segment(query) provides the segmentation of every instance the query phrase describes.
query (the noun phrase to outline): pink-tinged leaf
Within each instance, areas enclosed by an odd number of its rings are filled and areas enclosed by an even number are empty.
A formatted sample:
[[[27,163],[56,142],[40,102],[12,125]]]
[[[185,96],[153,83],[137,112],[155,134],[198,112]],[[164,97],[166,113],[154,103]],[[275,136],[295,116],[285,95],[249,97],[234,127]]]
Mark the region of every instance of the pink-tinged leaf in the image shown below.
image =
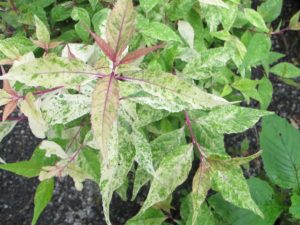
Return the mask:
[[[3,90],[7,92],[9,94],[13,96],[17,96],[16,90],[15,92],[13,89],[12,89],[8,80],[3,80]],[[1,71],[2,75],[5,75],[6,73],[2,65],[1,67]]]
[[[5,105],[4,109],[3,110],[2,120],[5,121],[9,116],[16,108],[17,106],[18,100],[13,100],[11,101]]]
[[[165,47],[163,46],[165,45],[161,44],[159,45],[158,45],[150,47],[139,49],[129,53],[121,60],[119,64],[127,64],[132,62],[139,58],[148,54],[160,48]]]
[[[106,77],[99,80],[96,85],[95,89],[93,93],[92,99],[91,120],[94,136],[100,149],[103,161],[106,162],[108,159],[109,139],[110,141],[113,125],[117,119],[119,104],[119,86],[118,82],[113,75],[111,75]]]
[[[93,32],[90,29],[89,32],[97,44],[103,52],[111,61],[115,61],[115,53],[113,49],[109,46],[105,40],[98,36]]]
[[[51,42],[48,44],[48,48],[51,49],[56,47],[62,44],[64,42],[58,41],[54,41],[56,42]]]
[[[106,38],[110,46],[114,51],[116,53],[116,57],[120,56],[125,49],[126,49],[135,29],[135,13],[133,5],[132,0],[118,0],[108,18],[106,28]]]
[[[68,58],[72,60],[72,59],[76,59],[76,57],[72,52],[68,44],[67,43],[68,54]]]

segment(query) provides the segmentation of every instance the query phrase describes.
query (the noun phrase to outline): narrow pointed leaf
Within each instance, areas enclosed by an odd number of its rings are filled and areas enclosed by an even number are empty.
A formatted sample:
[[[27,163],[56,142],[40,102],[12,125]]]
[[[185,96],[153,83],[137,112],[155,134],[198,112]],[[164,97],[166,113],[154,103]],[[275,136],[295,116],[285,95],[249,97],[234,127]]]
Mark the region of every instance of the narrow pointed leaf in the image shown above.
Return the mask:
[[[168,198],[169,195],[174,191],[176,187],[183,183],[186,179],[188,175],[192,165],[193,157],[193,145],[188,145],[180,146],[165,157],[162,161],[158,169],[156,170],[155,175],[150,188],[149,193],[145,202],[139,214],[145,213],[144,212],[156,203],[163,201]]]
[[[132,100],[142,104],[147,104],[154,108],[159,109],[163,109],[172,112],[177,112],[188,109],[194,109],[211,108],[220,105],[224,105],[229,104],[226,100],[222,98],[205,92],[193,85],[171,74],[166,73],[158,71],[146,71],[144,72],[131,74],[128,80],[140,86],[136,87],[133,86],[133,88],[137,88],[138,92],[132,96]],[[145,91],[147,99],[143,100],[143,98],[146,96],[141,91]]]
[[[36,15],[34,16],[36,28],[36,35],[39,41],[45,44],[48,44],[50,41],[50,34],[48,30],[48,29],[44,23],[45,22],[42,22]]]
[[[3,138],[11,132],[17,123],[17,121],[4,121],[0,122],[0,143],[3,139]]]
[[[152,208],[151,208],[141,215],[136,216],[130,219],[125,225],[141,225],[139,224],[148,225],[161,225],[167,218],[160,210]]]
[[[17,107],[18,100],[11,100],[10,102],[6,104],[3,110],[3,115],[2,120],[5,121],[9,116]]]
[[[129,53],[120,61],[120,64],[127,64],[132,62],[139,58],[148,54],[151,53],[151,52],[163,47],[165,45],[161,44],[159,45],[158,45],[150,47],[139,49]]]
[[[36,190],[34,200],[34,217],[33,217],[31,225],[35,225],[40,215],[46,207],[47,205],[51,200],[54,188],[54,180],[52,177],[51,179],[40,182]]]
[[[286,78],[295,78],[300,76],[300,68],[293,65],[294,64],[284,62],[276,65],[270,69],[270,72],[278,76],[280,76]]]
[[[37,137],[40,138],[45,138],[45,133],[47,132],[48,128],[48,127],[42,116],[42,114],[39,107],[39,103],[37,102],[32,94],[33,93],[28,93],[25,98],[20,104],[20,109],[23,114],[27,117],[28,117],[29,125],[33,134]]]
[[[31,87],[34,86],[41,86],[47,88],[53,88],[61,86],[68,88],[78,88],[78,85],[86,83],[94,79],[94,76],[98,73],[92,67],[78,60],[70,60],[66,58],[57,57],[52,55],[44,58],[35,59],[25,64],[12,68],[5,76],[1,76],[0,79],[3,80],[5,79],[18,81],[27,85]]]
[[[133,6],[132,0],[118,0],[108,18],[106,28],[106,38],[111,48],[113,49],[117,56],[121,55],[127,46],[133,34],[135,27],[135,12]]]
[[[6,104],[11,101],[11,95],[4,90],[2,89],[0,89],[0,106],[2,106]]]
[[[248,8],[244,9],[245,16],[246,18],[249,22],[260,30],[264,32],[269,32],[269,30],[266,25],[262,16],[256,11],[252,9]]]
[[[115,77],[111,75],[99,80],[96,85],[95,89],[93,93],[92,101],[91,118],[93,132],[100,149],[103,162],[108,158],[109,151],[108,153],[108,142],[111,137],[111,133],[113,125],[116,122],[117,118],[119,103],[119,87],[118,82]]]

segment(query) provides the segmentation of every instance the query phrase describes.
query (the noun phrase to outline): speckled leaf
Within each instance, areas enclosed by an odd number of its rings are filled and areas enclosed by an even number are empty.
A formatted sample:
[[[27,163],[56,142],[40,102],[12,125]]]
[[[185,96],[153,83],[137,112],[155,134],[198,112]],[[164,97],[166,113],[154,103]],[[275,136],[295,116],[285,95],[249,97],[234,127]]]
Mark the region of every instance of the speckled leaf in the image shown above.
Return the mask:
[[[205,127],[214,133],[224,134],[229,133],[238,133],[252,127],[260,118],[264,116],[274,114],[271,112],[242,107],[230,105],[227,106],[219,107],[213,109],[206,115],[201,117],[194,122]]]
[[[182,128],[161,135],[152,141],[150,143],[151,148],[154,167],[157,168],[164,157],[172,151],[178,146],[186,144],[185,135],[184,129]],[[139,191],[142,186],[146,184],[153,177],[142,168],[140,166],[136,171],[132,196],[132,199],[136,199],[135,198]]]
[[[17,121],[4,121],[0,122],[0,143],[3,139],[3,138],[11,132],[17,123]]]
[[[74,95],[70,94],[57,94],[53,95],[49,95],[42,99],[41,106],[41,111],[45,120],[46,120],[49,125],[62,124],[66,124],[90,112],[91,98],[87,96],[79,94]]]
[[[195,37],[193,26],[192,28],[191,24],[185,21],[178,21],[178,30],[180,34],[185,41],[189,46],[192,50],[194,47],[194,35]]]
[[[269,32],[269,30],[266,25],[263,18],[258,12],[254,10],[249,8],[245,8],[244,11],[246,19],[253,25],[259,29],[261,31],[265,32]]]
[[[234,166],[230,164],[224,163],[219,162],[209,161],[211,168],[211,175],[212,189],[219,192],[225,200],[233,204],[238,207],[248,209],[260,216],[263,217],[263,215],[261,211],[251,197],[247,183],[239,166]]]
[[[118,56],[122,54],[129,42],[132,37],[135,27],[135,12],[133,6],[132,0],[118,0],[110,14],[107,20],[106,31],[106,38],[110,46]]]
[[[247,181],[252,197],[264,215],[264,218],[260,217],[249,210],[237,207],[222,199],[221,195],[219,194],[214,195],[208,199],[210,207],[212,205],[213,210],[224,219],[226,223],[234,225],[258,225],[273,225],[282,212],[284,207],[277,201],[276,196],[273,189],[267,182],[254,177],[252,177]]]
[[[72,60],[55,56],[51,56],[43,58],[39,58],[22,65],[12,68],[5,76],[1,76],[0,79],[14,80],[25,84],[30,87],[35,86],[41,86],[47,88],[52,88],[62,86],[66,88],[78,88],[78,85],[84,84],[94,79],[94,77],[97,73],[93,68],[86,64],[81,61],[76,60]]]
[[[294,218],[299,219],[300,219],[300,198],[299,194],[298,194],[294,192],[291,198],[292,205],[291,206],[289,209],[289,213],[291,213],[292,214]]]
[[[140,4],[143,9],[147,12],[151,11],[155,6],[161,2],[161,0],[150,0],[152,1],[146,0],[140,0]]]
[[[119,105],[119,87],[118,82],[115,77],[111,75],[99,80],[96,85],[95,89],[93,93],[92,101],[91,118],[92,127],[94,136],[95,137],[101,152],[102,160],[105,161],[108,159],[109,151],[109,142],[111,135],[113,124],[117,121],[117,117]]]
[[[214,69],[220,68],[226,66],[227,63],[231,58],[233,54],[232,50],[228,48],[222,47],[218,47],[220,48],[214,48],[203,51],[201,53],[199,56],[189,61],[187,65],[185,67],[183,71],[184,75],[190,78],[197,79],[197,80],[209,78]]]
[[[227,4],[222,0],[199,0],[200,4],[203,4],[212,5],[225,8],[229,8]]]
[[[147,225],[161,225],[167,218],[160,210],[152,208],[151,208],[147,210],[146,209],[145,213],[136,216],[130,219],[125,225],[142,225],[140,224]]]
[[[300,132],[291,125],[284,119],[278,116],[274,115],[275,116],[270,116],[263,119],[262,130],[260,137],[260,144],[263,151],[262,157],[265,171],[272,182],[284,189],[290,189],[292,188],[298,190],[300,189],[299,181],[300,173],[300,147],[299,143],[300,137]]]
[[[159,168],[155,171],[154,180],[153,180],[146,200],[140,212],[140,214],[144,213],[146,210],[156,203],[163,201],[168,198],[169,195],[174,191],[176,187],[183,183],[186,179],[190,171],[192,165],[193,157],[193,145],[188,145],[180,146],[173,151],[164,158],[160,164]]]
[[[138,120],[135,121],[135,126],[138,127],[142,127],[154,122],[158,121],[168,116],[170,113],[164,110],[158,110],[151,107],[147,105],[140,105],[138,109],[137,110]]]
[[[36,190],[34,200],[34,216],[32,220],[31,225],[35,225],[40,215],[46,207],[47,205],[51,200],[54,189],[54,178],[51,178],[51,179],[40,182]]]
[[[210,170],[209,165],[206,161],[203,160],[200,165],[193,179],[192,191],[191,195],[192,199],[193,210],[192,211],[192,221],[191,225],[197,225],[197,220],[201,211],[201,207],[206,198],[206,196],[211,186]]]
[[[152,160],[152,156],[151,147],[148,141],[141,132],[135,129],[134,129],[132,134],[131,137],[132,142],[135,147],[136,151],[135,159],[138,163],[140,167],[141,167],[148,172],[148,173],[153,175],[154,173],[154,169]]]
[[[25,98],[20,104],[20,109],[23,114],[27,117],[28,117],[29,125],[33,134],[37,137],[40,138],[46,138],[45,134],[48,130],[48,126],[44,119],[43,120],[42,114],[40,110],[40,105],[39,100],[35,100],[35,99],[32,93],[28,93]]]
[[[143,27],[141,27],[140,32],[144,35],[151,38],[158,40],[165,41],[170,41],[181,42],[181,40],[177,34],[168,26],[162,23],[158,22],[152,22],[148,25]]]
[[[171,74],[166,73],[157,71],[146,71],[144,72],[131,74],[129,79],[133,84],[130,85],[140,85],[140,88],[149,95],[150,94],[149,98],[143,99],[144,98],[139,99],[135,97],[139,97],[139,93],[131,99],[140,103],[149,105],[154,108],[159,109],[163,109],[172,112],[178,112],[187,109],[194,109],[211,108],[219,105],[223,105],[230,104],[222,98],[205,92],[201,90],[197,87]],[[144,97],[142,92],[142,97]]]
[[[290,63],[284,62],[276,65],[270,69],[270,72],[278,76],[280,76],[286,78],[295,78],[300,76],[300,68],[297,67]]]
[[[108,225],[112,225],[109,218],[109,207],[113,192],[116,190],[125,182],[127,175],[131,168],[133,164],[135,154],[134,147],[129,143],[130,138],[129,135],[125,129],[119,126],[119,132],[117,132],[117,126],[114,126],[112,134],[113,138],[111,140],[109,147],[110,152],[107,161],[103,161],[101,167],[101,173],[100,188],[102,196],[103,206],[105,218]]]
[[[34,17],[35,21],[36,31],[36,35],[38,39],[38,41],[42,42],[43,43],[48,44],[50,41],[50,34],[47,27],[44,23],[45,22],[43,22],[35,15]]]

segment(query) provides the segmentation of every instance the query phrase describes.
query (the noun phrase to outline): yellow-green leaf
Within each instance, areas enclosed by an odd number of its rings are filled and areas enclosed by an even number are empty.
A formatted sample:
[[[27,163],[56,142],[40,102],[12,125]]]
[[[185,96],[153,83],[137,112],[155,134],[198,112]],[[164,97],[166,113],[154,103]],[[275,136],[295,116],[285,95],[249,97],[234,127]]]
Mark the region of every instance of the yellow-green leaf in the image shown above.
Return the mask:
[[[36,31],[36,35],[39,41],[43,43],[48,44],[50,41],[50,34],[48,30],[46,25],[35,15],[34,17],[35,19]]]

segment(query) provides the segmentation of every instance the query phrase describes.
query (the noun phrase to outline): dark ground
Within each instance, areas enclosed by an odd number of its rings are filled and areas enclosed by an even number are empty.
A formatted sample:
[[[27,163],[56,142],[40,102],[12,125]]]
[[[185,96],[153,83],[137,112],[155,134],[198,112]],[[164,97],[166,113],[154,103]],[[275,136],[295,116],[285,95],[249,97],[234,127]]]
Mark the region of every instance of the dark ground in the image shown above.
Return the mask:
[[[60,181],[57,181],[54,196],[51,202],[46,209],[39,220],[38,225],[105,225],[103,217],[101,202],[101,197],[97,185],[91,182],[86,182],[83,191],[79,192],[75,190],[73,183],[69,178],[65,178]],[[0,225],[30,225],[33,212],[33,203],[34,193],[38,183],[38,179],[26,179],[1,170],[0,173]],[[29,159],[34,148],[38,145],[39,141],[31,134],[30,130],[25,122],[20,122],[9,136],[4,139],[0,145],[0,157],[4,158],[7,162],[14,162]],[[269,109],[286,118],[296,120],[300,120],[300,88],[293,87],[285,84],[272,75],[271,78],[274,90],[273,100]],[[287,55],[283,60],[300,65],[300,33],[289,31],[282,35],[278,35],[273,38],[273,50],[278,51]],[[139,203],[123,202],[116,196],[114,196],[111,209],[112,221],[114,225],[121,225],[138,211],[144,196],[139,196],[137,202]],[[249,141],[249,148],[255,151],[259,148],[257,138],[257,132],[260,128],[258,124],[257,128],[251,129],[240,135],[230,135],[226,136],[226,146],[229,151],[233,149],[240,148],[240,143],[246,137]],[[285,0],[281,18],[285,21],[282,25],[284,28],[287,23],[288,18],[300,9],[300,0]],[[252,165],[251,171],[246,171],[246,175],[255,174],[259,173],[261,169],[261,163],[258,161]],[[279,220],[277,224],[285,225],[288,223]],[[176,199],[179,194],[185,190],[179,190],[176,194]],[[178,201],[174,205],[178,205]]]

